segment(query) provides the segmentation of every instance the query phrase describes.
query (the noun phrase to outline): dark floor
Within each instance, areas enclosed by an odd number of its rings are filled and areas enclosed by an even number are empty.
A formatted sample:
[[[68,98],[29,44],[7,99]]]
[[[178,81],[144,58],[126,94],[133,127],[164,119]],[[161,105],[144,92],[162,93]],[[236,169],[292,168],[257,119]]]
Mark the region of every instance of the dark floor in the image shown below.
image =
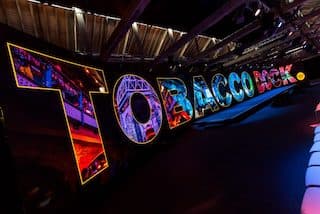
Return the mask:
[[[303,195],[305,190],[304,179],[308,161],[310,157],[308,152],[313,142],[313,129],[308,126],[315,121],[314,108],[320,100],[320,85],[296,91],[287,104],[276,102],[263,108],[239,123],[221,127],[214,127],[200,130],[189,127],[176,134],[171,145],[159,150],[151,157],[145,159],[145,163],[141,163],[135,168],[108,187],[104,187],[93,197],[74,200],[76,204],[60,201],[63,206],[69,206],[69,213],[97,213],[101,214],[134,213],[184,213],[188,214],[197,213],[235,214],[239,213],[270,214],[292,214],[299,213]],[[62,209],[61,213],[66,213]]]
[[[189,128],[172,140],[172,147],[159,152],[115,185],[113,189],[106,193],[105,199],[87,209],[81,209],[87,213],[188,213],[227,213],[292,214],[299,213],[302,199],[305,189],[304,182],[305,172],[309,158],[309,150],[313,142],[313,129],[308,126],[315,120],[314,110],[316,103],[320,101],[320,85],[295,92],[288,105],[269,105],[237,124],[200,130]]]

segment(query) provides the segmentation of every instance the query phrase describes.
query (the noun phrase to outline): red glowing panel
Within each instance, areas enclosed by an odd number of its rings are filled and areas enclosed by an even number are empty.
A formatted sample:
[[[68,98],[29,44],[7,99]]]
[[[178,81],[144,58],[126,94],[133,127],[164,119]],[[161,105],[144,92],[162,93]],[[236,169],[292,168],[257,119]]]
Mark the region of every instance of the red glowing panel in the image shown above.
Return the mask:
[[[81,184],[84,184],[108,167],[108,162],[106,156],[92,99],[92,94],[102,92],[107,91],[107,87],[103,71],[98,69],[71,62],[31,50],[12,44],[7,43],[8,48],[16,81],[17,87],[26,89],[51,91],[60,95],[60,102],[56,103],[57,107],[62,106],[64,111],[69,134],[81,182]]]

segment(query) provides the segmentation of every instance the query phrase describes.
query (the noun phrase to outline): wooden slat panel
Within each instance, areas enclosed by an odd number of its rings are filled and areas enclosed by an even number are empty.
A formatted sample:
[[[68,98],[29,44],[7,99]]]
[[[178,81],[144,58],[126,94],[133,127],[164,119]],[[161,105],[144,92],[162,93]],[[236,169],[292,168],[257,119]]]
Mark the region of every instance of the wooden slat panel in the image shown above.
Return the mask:
[[[149,54],[145,53],[144,48],[142,42],[147,29],[146,25],[138,24],[137,25],[137,31],[136,33],[132,27],[131,31],[132,33],[130,34],[131,36],[129,49],[129,53],[132,55],[136,55],[139,56],[143,55],[144,56],[149,56],[147,55]]]
[[[97,16],[94,16],[93,20],[94,24],[93,24],[91,41],[92,49],[92,53],[99,53],[100,51],[99,46],[98,48],[101,35],[101,28],[102,18]]]
[[[99,55],[103,46],[103,42],[105,33],[105,26],[106,18],[102,17],[99,17],[101,18],[97,20],[100,20],[100,28],[99,39],[97,45],[97,53],[99,53]]]
[[[55,8],[49,6],[47,7],[46,8],[47,23],[48,29],[48,33],[49,37],[48,41],[56,45],[58,45],[60,44],[58,31],[59,31],[58,27],[57,18],[55,11]]]
[[[8,21],[9,25],[19,30],[23,30],[29,34],[41,38],[61,47],[74,50],[74,40],[75,40],[73,28],[74,21],[73,16],[74,11],[53,7],[48,5],[32,3],[24,0],[0,0],[0,22],[4,23]],[[131,28],[126,44],[125,38],[122,39],[113,53],[122,54],[125,48],[125,53],[135,56],[140,55],[147,57],[154,57],[158,52],[162,52],[172,45],[176,41],[180,39],[182,35],[180,31],[173,30],[171,39],[168,35],[167,29],[155,27],[148,25],[137,23],[139,39],[138,40]],[[79,34],[79,28],[77,32],[79,49],[84,50],[84,46],[88,46],[88,51],[94,53],[99,53],[101,49],[119,23],[119,20],[112,18],[108,18],[84,13],[86,35],[88,39],[87,45],[80,40],[85,36]],[[187,45],[183,46],[176,52],[176,56],[181,56],[192,57],[196,55],[199,50],[202,51],[213,46],[213,42],[208,43],[208,37],[198,36],[198,49],[194,40],[192,40]],[[313,8],[320,1],[313,0]],[[316,17],[310,21],[317,22],[319,17]],[[16,1],[20,9],[20,14],[17,6]],[[309,8],[304,8],[304,10],[312,10]],[[220,54],[228,49],[223,49]],[[216,54],[212,52],[211,57]],[[1,5],[5,10],[1,10]],[[20,23],[20,17],[22,21]]]
[[[42,33],[42,38],[47,41],[50,41],[49,33],[49,29],[47,13],[48,12],[47,9],[48,6],[42,5],[38,5],[39,7],[39,18],[42,31],[43,35]]]
[[[57,9],[56,11],[57,21],[57,25],[59,26],[58,31],[60,44],[58,45],[64,48],[68,48],[68,42],[67,42],[69,35],[67,33],[67,24],[66,20],[67,20],[66,14],[64,10]]]
[[[145,36],[144,43],[144,53],[148,56],[153,56],[153,55],[155,52],[155,47],[153,47],[159,44],[155,44],[154,35],[155,32],[161,33],[159,32],[161,31],[149,25]]]
[[[153,39],[150,44],[151,46],[152,44],[152,50],[148,53],[150,57],[156,56],[163,46],[163,44],[165,40],[166,37],[167,39],[168,32],[167,34],[167,30],[162,29],[158,28],[155,33]]]
[[[7,14],[7,21],[8,25],[18,30],[22,31],[22,28],[20,20],[19,21],[19,16],[17,7],[15,1],[9,0],[1,0],[3,1],[3,5],[5,9],[5,13]]]
[[[95,24],[95,20],[94,15],[85,13],[85,31],[86,35],[85,36],[87,40],[87,46],[88,44],[87,51],[88,53],[92,53],[93,47],[93,40]]]
[[[7,24],[7,18],[6,11],[4,5],[4,1],[0,1],[0,22],[4,24]]]
[[[110,37],[112,33],[115,29],[116,27],[119,23],[119,21],[117,20],[112,19],[108,18],[106,25],[106,32],[104,44],[105,44]],[[115,52],[116,54],[116,51]]]

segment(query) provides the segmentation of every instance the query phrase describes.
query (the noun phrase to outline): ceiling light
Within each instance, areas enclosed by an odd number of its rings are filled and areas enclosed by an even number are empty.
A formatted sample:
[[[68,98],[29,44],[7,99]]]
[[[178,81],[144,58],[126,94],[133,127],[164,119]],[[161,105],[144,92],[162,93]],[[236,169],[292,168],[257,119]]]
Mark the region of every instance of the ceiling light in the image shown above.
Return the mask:
[[[103,93],[104,92],[106,92],[105,87],[99,87],[99,91]]]
[[[82,10],[80,8],[74,7],[73,8],[75,12],[75,13],[79,14],[77,13],[82,13]]]
[[[261,10],[262,9],[258,8],[255,13],[256,18],[261,12]]]
[[[136,31],[138,28],[137,21],[136,23],[135,21],[132,25],[132,26]]]
[[[36,0],[28,0],[29,2],[36,3],[42,3],[40,1]]]

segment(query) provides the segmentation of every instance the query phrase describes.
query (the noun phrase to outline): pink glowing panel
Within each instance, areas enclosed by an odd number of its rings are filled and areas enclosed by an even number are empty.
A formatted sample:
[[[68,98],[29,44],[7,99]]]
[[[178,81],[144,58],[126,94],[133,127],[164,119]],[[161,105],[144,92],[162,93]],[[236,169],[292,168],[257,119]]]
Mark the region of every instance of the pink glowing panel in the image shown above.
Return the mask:
[[[310,150],[310,152],[320,152],[320,142],[317,142],[316,144],[315,142]]]
[[[311,188],[307,188],[306,192],[305,192],[301,208],[301,213],[304,214],[319,214],[320,212],[320,188],[314,187],[309,187]]]
[[[308,168],[306,173],[305,184],[307,187],[310,186],[320,186],[320,166],[313,166]]]
[[[320,166],[320,152],[314,152],[314,154],[313,152],[309,161],[309,166]]]

